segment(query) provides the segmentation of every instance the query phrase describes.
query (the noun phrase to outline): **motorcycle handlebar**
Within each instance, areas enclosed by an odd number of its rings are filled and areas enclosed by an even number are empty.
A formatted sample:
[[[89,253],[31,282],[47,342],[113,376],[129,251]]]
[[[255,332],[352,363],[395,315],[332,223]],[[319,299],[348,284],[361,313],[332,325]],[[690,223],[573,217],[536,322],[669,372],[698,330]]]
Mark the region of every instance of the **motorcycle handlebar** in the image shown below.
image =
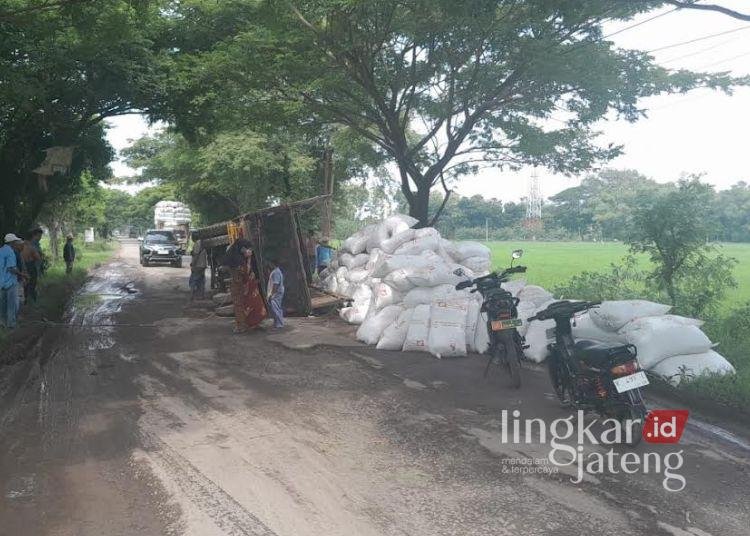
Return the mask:
[[[564,301],[559,301],[552,304],[542,311],[540,311],[533,316],[528,318],[527,322],[538,320],[545,320],[554,317],[555,309],[561,309],[566,306],[570,307],[565,313],[572,315],[595,307],[601,304],[601,301],[591,301],[571,302],[566,300]]]

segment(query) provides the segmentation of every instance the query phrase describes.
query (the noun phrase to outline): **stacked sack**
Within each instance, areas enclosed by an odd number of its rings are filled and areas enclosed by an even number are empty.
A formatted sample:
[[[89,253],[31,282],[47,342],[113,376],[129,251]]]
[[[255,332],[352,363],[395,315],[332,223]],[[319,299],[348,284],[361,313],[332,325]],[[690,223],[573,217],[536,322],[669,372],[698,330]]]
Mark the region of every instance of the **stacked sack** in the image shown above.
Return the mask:
[[[475,343],[481,298],[467,290],[455,291],[455,285],[464,280],[488,273],[491,267],[490,250],[484,245],[474,242],[453,242],[443,239],[435,228],[413,229],[418,220],[402,215],[394,215],[378,223],[369,225],[343,242],[341,250],[322,277],[324,288],[352,298],[352,306],[341,310],[341,317],[349,323],[360,324],[357,334],[358,339],[381,349],[429,352],[438,357],[463,356],[476,349]]]
[[[154,212],[154,220],[155,224],[162,224],[167,227],[172,227],[191,223],[192,216],[189,207],[180,202],[174,201],[160,201],[155,205]]]
[[[701,320],[668,314],[671,306],[643,300],[604,301],[600,306],[576,317],[572,331],[575,339],[587,339],[609,344],[631,344],[637,347],[639,363],[642,367],[676,385],[682,381],[709,374],[732,374],[736,371],[725,358],[712,349],[714,345],[699,327],[703,324]],[[536,330],[554,326],[553,321],[532,322],[528,331]],[[546,351],[535,355],[546,358]]]
[[[356,338],[379,349],[428,352],[438,357],[464,356],[469,352],[485,353],[489,343],[486,313],[480,313],[481,296],[468,290],[456,291],[454,286],[461,281],[488,273],[491,268],[490,249],[477,242],[452,242],[445,239],[433,228],[413,229],[418,220],[402,215],[394,215],[381,222],[369,225],[343,242],[341,250],[328,269],[321,275],[325,289],[352,297],[352,305],[341,310],[341,317],[347,322],[360,325]],[[735,373],[732,365],[712,348],[712,343],[700,329],[702,321],[668,314],[669,306],[642,300],[604,302],[598,307],[576,317],[573,335],[575,339],[587,339],[609,344],[634,344],[637,348],[641,366],[677,385],[684,379],[712,373],[720,374]],[[539,286],[526,284],[523,280],[512,280],[502,286],[519,299],[518,316],[525,323],[517,329],[526,340],[525,357],[537,363],[544,361],[549,353],[547,330],[555,327],[554,320],[527,322],[527,319],[556,301],[551,293]],[[464,275],[454,274],[459,268]]]

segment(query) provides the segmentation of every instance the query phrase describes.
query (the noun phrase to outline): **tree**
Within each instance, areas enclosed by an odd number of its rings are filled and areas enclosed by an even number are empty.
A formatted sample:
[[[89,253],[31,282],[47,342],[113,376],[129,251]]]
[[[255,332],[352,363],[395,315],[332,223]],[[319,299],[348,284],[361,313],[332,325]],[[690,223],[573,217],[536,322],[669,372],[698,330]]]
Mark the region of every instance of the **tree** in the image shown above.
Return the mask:
[[[193,114],[208,117],[218,93],[237,105],[233,109],[259,115],[259,109],[308,110],[318,121],[345,124],[385,152],[398,167],[401,189],[413,216],[428,224],[430,191],[435,185],[485,165],[517,167],[525,164],[543,165],[560,172],[577,172],[618,155],[619,147],[597,147],[592,124],[612,112],[632,122],[644,113],[637,105],[639,98],[666,92],[684,92],[700,86],[728,89],[734,83],[745,82],[718,75],[672,72],[657,66],[645,52],[616,49],[602,34],[602,22],[627,19],[658,6],[664,2],[578,1],[549,2],[541,0],[509,3],[501,0],[411,0],[368,2],[349,0],[261,3],[254,17],[236,22],[210,53],[206,48],[182,61],[195,66],[210,57],[213,63],[199,79],[209,100]],[[550,128],[545,120],[560,112],[566,119],[563,126]],[[222,90],[209,90],[212,79],[222,80]]]
[[[552,204],[548,209],[547,214],[558,225],[583,239],[586,233],[594,223],[589,196],[590,193],[586,187],[582,186],[568,188],[549,198]]]
[[[157,44],[160,6],[158,1],[103,0],[98,2],[17,0],[0,7],[0,161],[3,177],[0,187],[0,228],[10,231],[20,231],[31,225],[47,203],[76,193],[83,173],[88,172],[101,179],[109,175],[108,164],[114,155],[104,138],[103,119],[128,112],[142,104],[164,75],[155,67],[161,45]],[[59,172],[43,181],[33,172],[45,158],[44,150],[55,146],[74,147],[73,159],[69,170]]]
[[[720,226],[719,239],[734,242],[750,242],[750,185],[742,181],[733,185],[728,189],[717,193],[714,206]]]
[[[717,282],[721,283],[720,288],[709,288],[712,302],[733,280],[731,274],[731,261],[720,257],[718,261],[709,258],[714,249],[708,242],[716,223],[712,210],[713,189],[696,178],[682,180],[654,194],[642,196],[633,218],[633,223],[628,240],[631,251],[646,253],[654,265],[650,278],[656,288],[665,292],[673,305],[685,304],[685,300],[692,300],[691,310],[696,308],[693,296],[699,291]]]

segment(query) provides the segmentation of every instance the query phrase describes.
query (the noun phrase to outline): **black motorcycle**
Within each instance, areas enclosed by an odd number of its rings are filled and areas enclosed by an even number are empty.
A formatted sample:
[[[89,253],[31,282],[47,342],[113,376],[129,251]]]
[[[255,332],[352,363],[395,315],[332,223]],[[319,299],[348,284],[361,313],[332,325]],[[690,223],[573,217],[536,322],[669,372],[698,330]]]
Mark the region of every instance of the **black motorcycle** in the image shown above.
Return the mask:
[[[518,332],[517,328],[522,325],[522,320],[518,318],[517,306],[520,301],[501,286],[512,274],[525,272],[527,267],[521,266],[513,267],[513,260],[520,258],[523,254],[523,250],[515,250],[512,255],[511,267],[500,273],[493,272],[485,276],[462,282],[455,286],[457,290],[474,287],[471,292],[480,292],[483,298],[481,311],[487,313],[487,328],[490,340],[488,361],[484,374],[486,378],[491,363],[497,363],[505,369],[510,377],[511,384],[515,389],[521,386],[520,361],[523,357],[524,339]]]
[[[640,440],[647,411],[640,388],[650,383],[641,369],[637,357],[637,349],[633,344],[609,345],[588,340],[573,341],[571,319],[577,314],[598,306],[600,302],[575,302],[563,300],[551,304],[528,319],[528,321],[554,319],[555,327],[548,330],[548,339],[554,338],[555,342],[549,345],[550,354],[547,360],[550,379],[557,396],[564,405],[584,410],[594,410],[604,417],[617,419],[624,425],[631,420],[632,435],[628,444],[635,446]]]

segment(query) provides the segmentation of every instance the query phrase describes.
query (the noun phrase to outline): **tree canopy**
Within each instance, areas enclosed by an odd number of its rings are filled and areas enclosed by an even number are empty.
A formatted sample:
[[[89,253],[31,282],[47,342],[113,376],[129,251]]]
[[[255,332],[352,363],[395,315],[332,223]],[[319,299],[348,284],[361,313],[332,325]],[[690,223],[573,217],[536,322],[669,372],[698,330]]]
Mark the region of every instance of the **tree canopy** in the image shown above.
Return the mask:
[[[484,165],[516,167],[526,164],[542,165],[559,172],[575,173],[618,155],[619,146],[598,147],[594,124],[607,116],[635,121],[644,114],[638,103],[640,98],[667,92],[684,92],[700,86],[730,90],[734,83],[745,83],[727,76],[667,70],[655,64],[646,52],[618,49],[602,32],[604,22],[629,19],[665,2],[503,0],[393,0],[377,2],[354,0],[310,0],[303,2],[237,2],[221,7],[194,1],[177,6],[181,24],[193,25],[209,20],[204,41],[178,53],[182,84],[177,103],[184,106],[186,95],[194,105],[186,114],[164,99],[164,116],[199,133],[193,126],[221,115],[218,109],[230,103],[235,116],[263,120],[275,114],[310,121],[346,125],[380,149],[397,166],[402,191],[412,214],[426,225],[431,188],[441,182]],[[226,28],[217,25],[231,10],[240,13]],[[550,118],[556,115],[565,118],[550,128]]]

